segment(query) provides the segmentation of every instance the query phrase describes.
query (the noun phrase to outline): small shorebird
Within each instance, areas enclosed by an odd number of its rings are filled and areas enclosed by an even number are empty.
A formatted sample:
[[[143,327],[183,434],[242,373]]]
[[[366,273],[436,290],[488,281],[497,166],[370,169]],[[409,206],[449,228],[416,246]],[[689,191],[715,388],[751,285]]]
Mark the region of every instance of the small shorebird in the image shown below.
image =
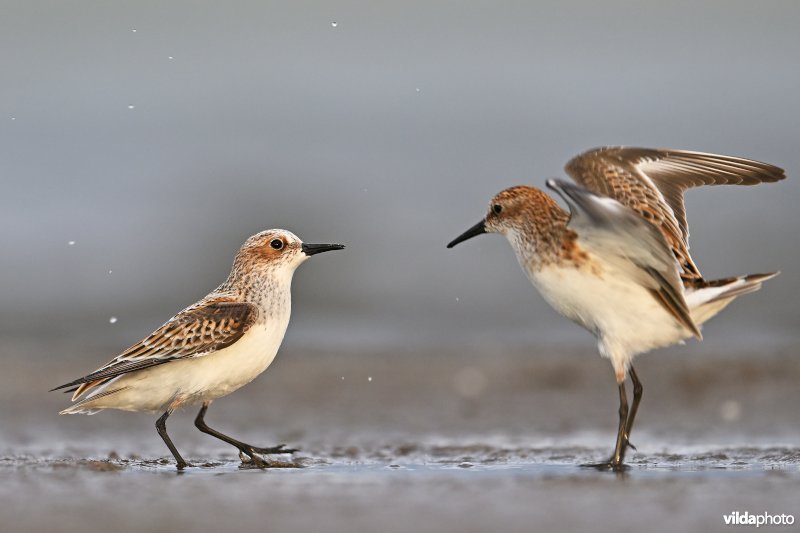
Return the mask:
[[[257,454],[290,453],[294,451],[283,446],[260,448],[238,441],[207,426],[204,417],[211,402],[236,390],[253,380],[271,364],[283,339],[290,318],[292,277],[296,268],[311,256],[326,251],[344,249],[341,244],[306,244],[288,230],[272,229],[250,236],[239,251],[227,280],[204,298],[180,312],[155,331],[92,373],[52,390],[72,387],[72,401],[85,397],[60,414],[93,414],[104,409],[163,412],[156,424],[157,431],[175,458],[179,470],[190,465],[180,455],[166,431],[166,420],[178,407],[203,404],[194,422],[197,428],[236,447],[258,467],[266,464]]]
[[[737,296],[758,290],[763,282],[778,273],[758,274],[706,281],[689,255],[688,230],[683,199],[684,190],[695,186],[726,184],[751,185],[785,179],[784,170],[768,164],[740,158],[687,151],[621,147],[605,147],[588,151],[570,160],[564,169],[580,186],[558,180],[547,180],[547,186],[558,193],[569,207],[569,214],[541,190],[523,185],[501,191],[491,201],[485,218],[448,244],[448,248],[482,233],[500,233],[507,238],[528,278],[552,307],[596,336],[599,353],[611,361],[619,388],[619,422],[614,455],[606,462],[588,466],[621,470],[643,388],[631,363],[636,354],[682,342],[691,336],[701,339],[700,326],[724,308]],[[625,386],[626,373],[633,383],[633,402],[629,410]]]

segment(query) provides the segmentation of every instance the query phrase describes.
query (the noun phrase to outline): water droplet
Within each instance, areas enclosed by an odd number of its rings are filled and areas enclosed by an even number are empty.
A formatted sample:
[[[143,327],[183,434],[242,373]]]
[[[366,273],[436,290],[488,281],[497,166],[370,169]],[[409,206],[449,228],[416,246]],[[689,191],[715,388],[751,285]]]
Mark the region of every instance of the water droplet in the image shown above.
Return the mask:
[[[331,24],[332,27],[335,28],[339,25],[338,24],[336,21],[332,21]]]
[[[172,60],[175,58],[172,56],[168,56],[169,61],[170,60]]]
[[[112,274],[113,270],[108,270],[108,274]]]
[[[458,302],[461,300],[459,299],[461,298],[457,297],[455,298],[456,302]]]
[[[134,109],[135,109],[135,105],[128,105],[127,108],[131,110]]]
[[[346,378],[343,376],[341,376],[341,380],[344,380]]]
[[[76,243],[77,242],[73,240],[69,240],[71,241],[68,241],[68,245],[70,246],[74,246]]]
[[[16,117],[12,116],[10,118],[11,121],[15,121],[16,119]]]
[[[420,93],[421,89],[420,91],[420,88],[416,88],[415,91],[418,93]]]
[[[138,32],[137,31],[137,29],[135,28],[131,28],[131,32],[134,33]]]
[[[373,378],[370,376],[368,378],[369,383],[370,382],[371,382]]]
[[[115,324],[117,322],[118,318],[113,316],[109,318],[109,323],[111,324]]]

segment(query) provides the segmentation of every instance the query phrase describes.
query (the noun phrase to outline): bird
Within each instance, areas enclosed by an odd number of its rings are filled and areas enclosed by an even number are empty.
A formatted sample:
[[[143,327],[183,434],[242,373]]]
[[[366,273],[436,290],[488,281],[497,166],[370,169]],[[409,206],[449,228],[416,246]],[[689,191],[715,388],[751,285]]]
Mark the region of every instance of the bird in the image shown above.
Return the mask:
[[[745,275],[707,281],[689,253],[689,234],[683,198],[686,189],[704,185],[752,185],[785,179],[784,169],[754,160],[694,151],[629,147],[600,147],[584,152],[567,162],[565,169],[575,183],[557,179],[546,180],[547,187],[557,193],[568,206],[566,211],[546,192],[531,186],[512,186],[494,196],[483,219],[448,244],[449,248],[483,233],[500,233],[509,241],[521,267],[538,292],[558,312],[595,335],[599,354],[612,363],[619,392],[618,428],[613,455],[608,460],[582,466],[619,471],[626,469],[624,460],[627,447],[634,448],[629,439],[644,388],[631,362],[636,355],[682,342],[690,338],[702,339],[700,327],[737,297],[758,290],[762,283],[780,272]],[[629,407],[625,384],[627,374],[632,382],[633,402]]]
[[[313,255],[345,248],[340,244],[307,244],[288,230],[270,229],[249,237],[238,251],[228,278],[208,295],[182,310],[153,332],[93,372],[53,389],[73,392],[72,401],[76,403],[59,414],[93,414],[106,409],[163,413],[156,423],[156,430],[176,460],[178,471],[191,465],[180,454],[167,433],[166,420],[178,408],[200,404],[201,408],[195,420],[195,426],[201,431],[236,447],[241,457],[256,466],[268,465],[258,455],[296,452],[282,445],[263,448],[244,443],[209,427],[204,420],[211,401],[227,395],[252,381],[272,363],[281,344],[290,319],[292,277],[297,267]]]

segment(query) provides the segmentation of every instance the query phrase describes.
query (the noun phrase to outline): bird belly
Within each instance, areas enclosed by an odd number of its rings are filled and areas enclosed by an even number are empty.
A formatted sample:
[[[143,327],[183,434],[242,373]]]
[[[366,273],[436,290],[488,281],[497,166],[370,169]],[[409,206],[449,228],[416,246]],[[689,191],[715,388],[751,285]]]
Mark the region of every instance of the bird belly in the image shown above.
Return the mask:
[[[96,400],[87,397],[87,406],[94,410],[107,408],[134,411],[160,411],[196,404],[225,396],[253,380],[272,363],[280,346],[288,323],[288,319],[283,323],[255,324],[236,343],[216,352],[194,358],[178,360],[124,375],[108,384],[98,391]],[[104,392],[119,391],[103,396]]]
[[[593,268],[548,266],[531,276],[532,281],[547,302],[560,313],[595,334],[602,354],[626,365],[635,354],[674,344],[693,335],[655,299],[650,291],[611,266],[595,262]]]
[[[216,353],[198,358],[197,362],[202,364],[195,365],[186,372],[192,376],[187,385],[187,392],[192,396],[196,396],[195,402],[211,400],[227,395],[250,382],[267,369],[273,361],[282,342],[287,327],[278,328],[260,324],[256,324],[236,343]]]

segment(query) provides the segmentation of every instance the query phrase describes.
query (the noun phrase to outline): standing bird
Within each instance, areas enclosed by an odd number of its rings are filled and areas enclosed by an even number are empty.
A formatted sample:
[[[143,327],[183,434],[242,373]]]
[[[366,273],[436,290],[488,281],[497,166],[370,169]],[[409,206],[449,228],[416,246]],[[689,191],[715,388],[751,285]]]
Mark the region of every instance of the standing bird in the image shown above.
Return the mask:
[[[482,233],[500,233],[507,238],[528,278],[552,307],[596,336],[599,353],[612,362],[619,390],[619,423],[614,454],[608,461],[587,466],[621,470],[643,388],[631,363],[635,355],[678,343],[690,337],[701,339],[700,326],[724,308],[737,296],[758,290],[763,282],[778,273],[758,274],[706,281],[689,254],[688,231],[683,200],[683,191],[694,186],[727,184],[752,185],[785,179],[784,170],[768,164],[741,158],[686,151],[623,147],[605,147],[587,151],[569,161],[564,169],[580,186],[558,180],[547,180],[547,186],[558,193],[569,206],[569,214],[548,195],[534,187],[518,186],[503,190],[491,200],[486,218],[448,244],[448,248]],[[625,386],[626,373],[633,383],[633,401],[629,410]]]
[[[344,249],[341,244],[306,244],[288,230],[272,229],[251,236],[239,250],[227,280],[204,298],[180,312],[148,336],[90,374],[53,389],[57,390],[72,387],[73,401],[83,398],[60,414],[93,414],[104,409],[163,412],[156,424],[157,431],[175,458],[179,470],[191,465],[182,458],[166,431],[166,420],[178,407],[203,404],[194,422],[197,428],[236,447],[257,466],[266,465],[256,454],[289,453],[297,451],[279,446],[267,448],[255,447],[225,435],[207,426],[204,417],[211,402],[240,388],[262,373],[273,361],[287,329],[291,308],[291,282],[295,269],[311,256],[326,251]]]

